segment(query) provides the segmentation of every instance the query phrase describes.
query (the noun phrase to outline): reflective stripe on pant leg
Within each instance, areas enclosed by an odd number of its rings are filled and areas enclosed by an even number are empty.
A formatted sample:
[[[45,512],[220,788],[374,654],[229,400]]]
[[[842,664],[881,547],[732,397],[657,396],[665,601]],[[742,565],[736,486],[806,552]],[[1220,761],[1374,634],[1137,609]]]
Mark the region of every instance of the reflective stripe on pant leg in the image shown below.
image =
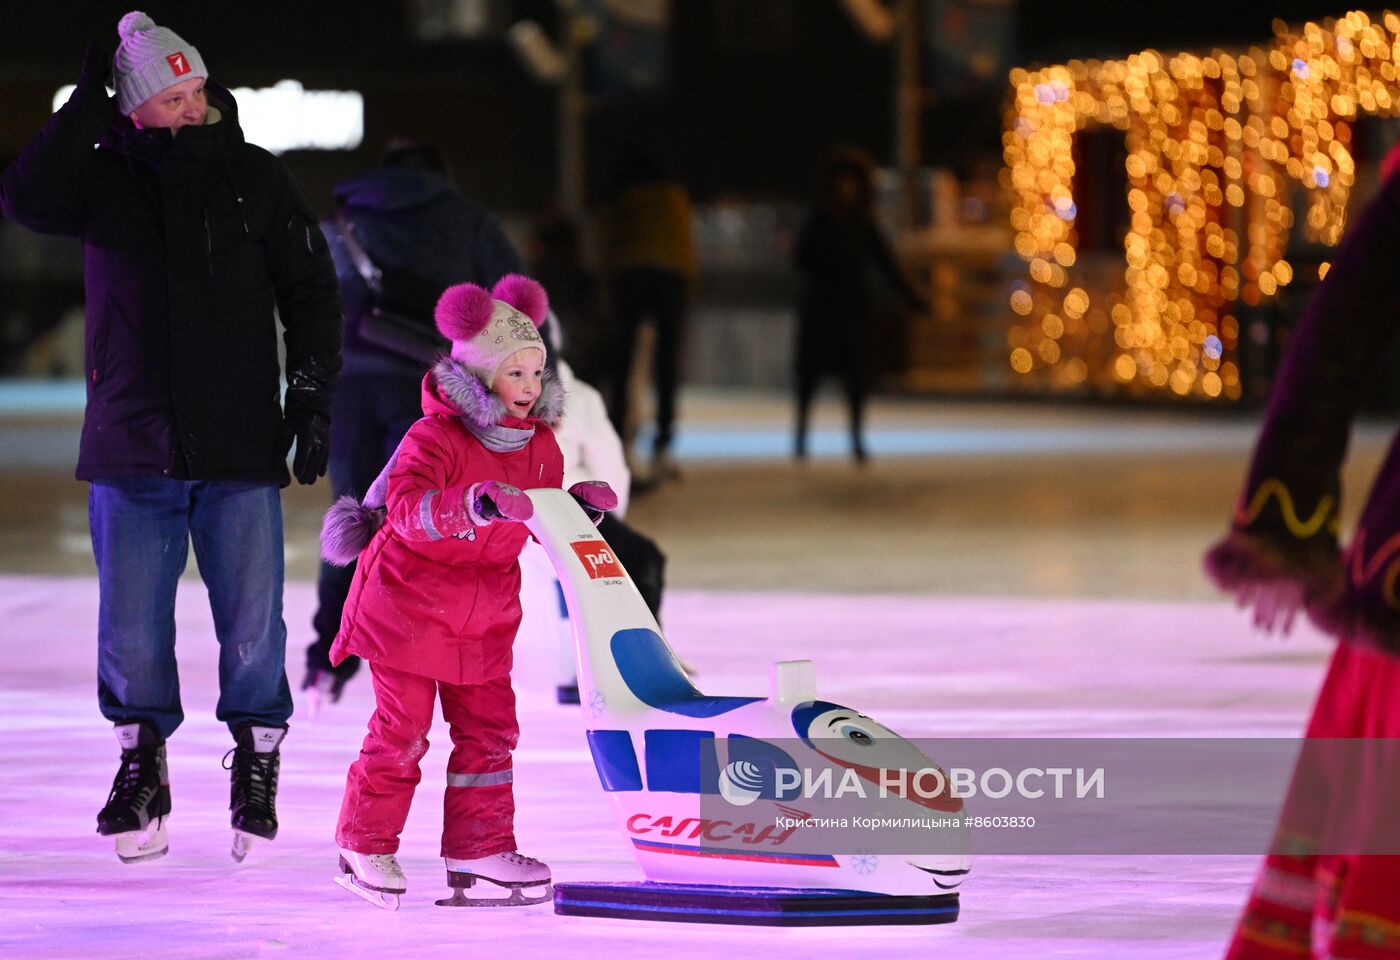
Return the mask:
[[[472,773],[447,773],[447,786],[452,787],[486,787],[513,783],[513,772],[510,768],[502,771],[476,774]]]
[[[445,790],[442,856],[458,859],[473,859],[515,849],[512,752],[518,738],[514,696],[508,675],[479,685],[440,685],[443,715],[450,727],[454,748],[448,764],[448,785]]]

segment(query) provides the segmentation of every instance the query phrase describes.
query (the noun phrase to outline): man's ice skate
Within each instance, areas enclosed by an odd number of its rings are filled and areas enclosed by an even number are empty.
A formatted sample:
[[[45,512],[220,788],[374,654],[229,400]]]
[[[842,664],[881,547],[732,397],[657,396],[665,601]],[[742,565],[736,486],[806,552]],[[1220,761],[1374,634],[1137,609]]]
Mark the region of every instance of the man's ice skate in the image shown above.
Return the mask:
[[[339,865],[341,873],[334,879],[337,884],[381,908],[393,911],[399,909],[399,896],[406,892],[406,877],[393,854],[363,854],[340,847]]]
[[[550,871],[547,865],[538,860],[511,851],[472,860],[445,859],[448,883],[453,892],[451,897],[435,901],[439,906],[515,906],[535,904],[550,901],[553,895]]]
[[[236,747],[225,755],[225,768],[231,770],[230,800],[231,822],[234,832],[231,854],[235,862],[242,862],[256,839],[274,839],[278,829],[275,806],[280,762],[279,746],[286,733],[286,727],[250,726],[241,727],[236,733]]]
[[[171,806],[165,747],[154,727],[138,722],[115,726],[115,732],[122,748],[121,766],[115,778],[106,804],[97,817],[99,835],[115,837],[117,855],[125,864],[156,859],[168,853],[168,839],[165,825]]]

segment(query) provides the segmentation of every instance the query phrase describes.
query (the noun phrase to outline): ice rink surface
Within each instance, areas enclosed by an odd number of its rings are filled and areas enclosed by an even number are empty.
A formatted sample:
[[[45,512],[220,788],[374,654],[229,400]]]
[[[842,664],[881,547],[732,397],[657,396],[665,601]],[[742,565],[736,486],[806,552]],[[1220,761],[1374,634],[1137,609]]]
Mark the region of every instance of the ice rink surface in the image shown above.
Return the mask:
[[[1249,422],[991,407],[876,407],[872,419],[874,462],[861,471],[840,459],[839,419],[819,419],[815,461],[795,468],[778,452],[755,462],[734,410],[691,400],[684,481],[636,502],[630,517],[662,543],[671,558],[665,634],[708,694],[766,695],[771,660],[812,658],[820,697],[858,708],[908,737],[1287,737],[1301,733],[1330,645],[1305,626],[1286,642],[1261,638],[1201,580],[1199,553],[1223,527],[1253,434]],[[548,907],[454,910],[432,904],[448,892],[437,852],[448,736],[438,724],[400,853],[410,887],[397,914],[378,910],[337,887],[333,830],[345,777],[373,704],[364,674],[337,704],[310,718],[301,699],[283,750],[279,836],[237,865],[229,858],[227,732],[214,721],[216,647],[203,588],[191,564],[176,604],[185,724],[169,743],[173,803],[170,855],[151,864],[121,865],[94,822],[117,765],[117,745],[94,703],[96,588],[86,541],[85,487],[69,479],[72,422],[9,422],[6,445],[46,451],[0,476],[0,957],[228,960],[259,957],[390,958],[757,958],[932,955],[965,958],[1209,958],[1221,955],[1257,864],[1248,856],[979,857],[962,892],[962,919],[947,926],[789,929],[702,926],[556,917]],[[558,882],[642,879],[592,769],[577,709],[553,702],[557,651],[522,641],[515,674],[522,734],[516,759],[517,833],[523,852],[546,860]],[[314,532],[324,506],[317,491],[288,490],[288,673],[297,683],[314,600]],[[1383,452],[1384,432],[1371,431],[1356,444],[1361,482]],[[766,428],[780,446],[785,406]]]
[[[219,763],[231,740],[213,717],[216,648],[200,583],[183,583],[177,611],[186,722],[168,746],[173,798],[170,855],[151,864],[122,865],[94,830],[94,816],[115,769],[116,747],[93,705],[93,640],[71,625],[95,620],[96,589],[89,579],[7,577],[0,581],[3,671],[0,683],[0,859],[0,957],[48,958],[443,957],[462,949],[518,958],[696,956],[759,957],[838,956],[874,950],[1010,960],[1052,957],[1215,957],[1227,938],[1255,864],[1250,857],[1003,857],[978,859],[963,892],[959,923],[926,928],[764,929],[557,917],[547,908],[449,910],[431,902],[447,892],[437,852],[447,734],[438,723],[400,855],[410,886],[398,913],[380,911],[336,887],[333,832],[344,780],[373,704],[368,683],[357,677],[342,700],[313,719],[296,715],[283,752],[279,837],[236,866],[228,856],[227,777]],[[667,602],[668,635],[708,692],[764,693],[767,660],[802,654],[816,661],[819,694],[863,710],[907,736],[1284,736],[1297,734],[1326,655],[1327,643],[1306,631],[1283,649],[1261,647],[1232,609],[1218,604],[675,592]],[[516,677],[523,737],[516,757],[517,831],[522,850],[550,862],[557,881],[641,879],[596,779],[575,708],[555,705],[550,652],[521,650]],[[315,597],[309,583],[288,586],[288,620],[305,622]],[[300,647],[287,658],[291,676],[300,676]]]

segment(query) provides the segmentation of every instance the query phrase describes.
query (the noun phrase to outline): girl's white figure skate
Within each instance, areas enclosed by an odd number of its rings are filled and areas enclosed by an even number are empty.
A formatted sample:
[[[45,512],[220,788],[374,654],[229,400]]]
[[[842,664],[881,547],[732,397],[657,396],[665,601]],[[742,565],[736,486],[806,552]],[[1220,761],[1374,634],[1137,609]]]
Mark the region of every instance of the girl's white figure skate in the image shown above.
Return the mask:
[[[553,895],[550,868],[540,861],[512,851],[472,860],[445,859],[448,883],[453,892],[451,897],[435,901],[440,906],[516,906],[535,904],[550,901]]]
[[[334,879],[337,884],[377,906],[391,911],[399,909],[399,896],[406,892],[406,878],[393,854],[363,854],[340,847],[339,867],[342,873]]]

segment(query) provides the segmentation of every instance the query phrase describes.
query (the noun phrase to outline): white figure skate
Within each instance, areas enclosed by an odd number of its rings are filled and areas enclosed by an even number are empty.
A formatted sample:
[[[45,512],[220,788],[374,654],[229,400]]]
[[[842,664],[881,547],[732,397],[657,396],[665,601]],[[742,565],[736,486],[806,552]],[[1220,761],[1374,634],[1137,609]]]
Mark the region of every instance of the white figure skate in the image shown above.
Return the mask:
[[[540,861],[512,851],[472,860],[445,859],[448,883],[453,892],[451,897],[435,901],[439,906],[521,906],[551,901],[553,894],[549,867]]]
[[[338,695],[330,693],[336,677],[330,672],[321,670],[308,677],[308,681],[303,688],[309,716],[312,720],[317,717],[327,703],[334,703]]]
[[[337,884],[377,906],[393,911],[398,909],[400,896],[406,892],[406,878],[393,854],[363,854],[340,847],[339,867],[342,873],[334,879]]]

